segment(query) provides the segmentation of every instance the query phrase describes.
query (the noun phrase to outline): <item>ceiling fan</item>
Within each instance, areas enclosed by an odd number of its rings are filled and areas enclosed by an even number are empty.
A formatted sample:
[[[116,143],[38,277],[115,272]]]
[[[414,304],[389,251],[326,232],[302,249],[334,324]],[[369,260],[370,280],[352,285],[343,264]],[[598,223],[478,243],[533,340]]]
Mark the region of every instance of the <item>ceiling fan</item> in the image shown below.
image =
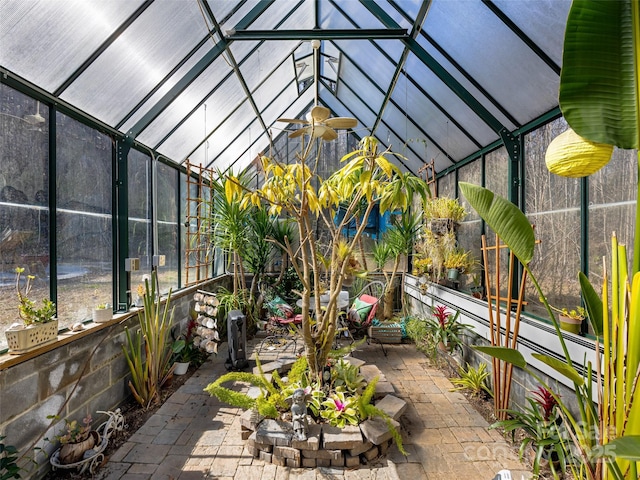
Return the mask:
[[[306,125],[289,134],[290,139],[304,135],[308,135],[314,138],[321,138],[326,141],[330,141],[335,140],[338,136],[336,129],[346,129],[355,127],[357,124],[357,119],[350,117],[336,117],[330,118],[330,110],[323,106],[318,105],[318,96],[319,84],[318,79],[319,73],[317,68],[320,43],[320,40],[312,40],[311,44],[314,50],[314,74],[315,96],[314,106],[306,116],[306,119],[295,119],[279,118],[278,121],[295,124]]]

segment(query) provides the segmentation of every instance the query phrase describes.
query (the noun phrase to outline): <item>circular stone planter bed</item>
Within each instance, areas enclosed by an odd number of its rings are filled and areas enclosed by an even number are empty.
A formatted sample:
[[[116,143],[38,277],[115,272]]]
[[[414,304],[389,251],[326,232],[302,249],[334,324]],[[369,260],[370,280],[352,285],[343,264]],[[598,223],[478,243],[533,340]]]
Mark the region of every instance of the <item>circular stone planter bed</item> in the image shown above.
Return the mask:
[[[370,418],[356,426],[347,426],[343,429],[325,424],[315,424],[309,415],[309,427],[306,440],[297,440],[294,434],[292,423],[285,420],[265,419],[255,410],[245,410],[240,419],[243,439],[247,440],[248,450],[254,457],[279,466],[316,468],[314,467],[346,467],[353,468],[371,462],[381,455],[385,454],[394,441],[385,419],[378,417]],[[374,405],[387,414],[392,425],[399,430],[400,426],[398,421],[408,405],[405,401],[389,393],[393,388],[376,366],[369,365],[361,365],[361,372],[368,379],[379,376],[375,398],[381,398]],[[286,362],[278,360],[262,367],[265,372],[270,369],[281,369]],[[357,359],[349,358],[353,362],[362,362]]]

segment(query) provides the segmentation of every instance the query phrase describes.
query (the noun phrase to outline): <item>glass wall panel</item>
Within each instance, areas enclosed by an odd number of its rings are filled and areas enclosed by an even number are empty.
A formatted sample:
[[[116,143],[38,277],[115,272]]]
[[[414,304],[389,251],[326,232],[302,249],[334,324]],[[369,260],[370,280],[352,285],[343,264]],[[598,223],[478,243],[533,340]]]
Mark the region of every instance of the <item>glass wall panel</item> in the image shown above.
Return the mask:
[[[574,308],[580,304],[580,291],[577,276],[580,266],[580,247],[581,237],[580,214],[580,180],[553,175],[547,170],[544,158],[546,150],[550,142],[567,128],[565,119],[558,119],[525,136],[525,190],[526,194],[525,213],[535,227],[536,238],[542,242],[536,246],[531,268],[549,302],[557,308]],[[546,313],[538,300],[538,295],[532,284],[528,282],[527,289],[528,311],[546,317]]]
[[[180,258],[179,252],[178,203],[178,170],[162,163],[158,162],[157,167],[156,197],[157,213],[157,249],[156,255],[163,255],[165,259],[165,264],[158,267],[158,279],[161,293],[166,293],[171,288],[176,289],[180,283],[178,275]]]
[[[588,267],[589,279],[598,292],[602,283],[603,269],[602,258],[605,257],[608,273],[611,274],[611,234],[615,232],[619,243],[627,244],[627,253],[630,269],[633,251],[637,186],[637,152],[632,150],[625,150],[615,149],[612,159],[606,166],[588,178],[589,192],[589,256]]]
[[[463,222],[460,223],[457,234],[458,245],[465,250],[470,251],[474,259],[479,262],[482,256],[481,247],[482,222],[479,216],[470,206],[463,195],[459,192],[459,201],[464,207],[467,214]],[[480,159],[466,165],[459,170],[458,179],[461,182],[466,182],[478,185],[482,184],[482,160]],[[460,276],[459,288],[467,290],[474,285],[474,275],[479,275],[479,269],[475,268],[470,274]]]
[[[196,184],[190,185],[190,195],[187,196],[187,182],[186,173],[179,173],[180,189],[179,224],[180,240],[180,252],[178,260],[178,264],[182,264],[180,285],[187,285],[186,271],[187,273],[186,262],[188,261],[186,253],[187,241],[186,242],[187,228],[185,225],[187,218],[187,210],[189,207],[187,203],[187,197],[193,198],[197,198],[198,188]],[[196,209],[192,208],[192,212]],[[191,207],[197,207],[194,205]]]
[[[0,316],[0,333],[19,320],[15,287],[15,267],[24,267],[26,273],[35,276],[30,297],[37,302],[50,297],[49,267],[50,263],[49,237],[49,149],[48,110],[32,98],[28,97],[0,83]],[[0,350],[6,348],[6,337],[0,334]]]
[[[113,154],[111,138],[58,112],[56,119],[57,136],[56,187],[56,199],[57,285],[57,295],[58,315],[61,326],[69,326],[74,323],[91,317],[93,307],[99,303],[113,303],[113,233],[112,216]]]
[[[152,230],[150,200],[150,187],[151,183],[150,176],[151,160],[150,156],[137,150],[131,149],[128,156],[128,237],[129,257],[140,259],[140,269],[131,273],[131,301],[139,305],[138,298],[144,291],[145,284],[144,279],[150,277],[152,265]]]
[[[485,154],[485,187],[504,198],[508,198],[509,184],[509,158],[506,148],[502,147]],[[499,279],[500,287],[500,297],[507,299],[509,256],[508,250],[503,248],[500,252],[499,262],[501,266]],[[495,250],[488,250],[487,255],[489,270],[489,281],[491,282],[492,290],[495,294],[496,275],[495,271],[496,259],[496,255]],[[485,226],[486,244],[491,247],[496,245],[495,233],[490,227]]]
[[[445,176],[440,178],[437,183],[437,191],[432,193],[433,196],[454,198],[456,194],[456,189],[457,187],[455,183],[456,179],[456,175],[454,171]],[[438,195],[434,195],[435,192]]]

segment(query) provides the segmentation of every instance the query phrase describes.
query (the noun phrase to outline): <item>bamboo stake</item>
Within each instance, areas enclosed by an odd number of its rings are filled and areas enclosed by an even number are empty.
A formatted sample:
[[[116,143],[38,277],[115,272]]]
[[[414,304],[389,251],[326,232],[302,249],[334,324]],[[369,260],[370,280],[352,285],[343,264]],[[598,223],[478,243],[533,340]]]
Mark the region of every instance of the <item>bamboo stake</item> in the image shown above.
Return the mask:
[[[498,411],[496,411],[496,417],[499,419],[506,419],[506,414],[503,410],[503,404],[504,386],[502,383],[502,375],[503,361],[498,359],[498,368],[496,373],[495,373],[498,378],[498,389],[495,393],[498,400]],[[496,247],[495,252],[495,281],[497,297],[500,297],[500,240],[497,234],[495,236],[495,243]],[[495,329],[496,343],[498,346],[502,346],[501,337],[501,314],[499,301],[496,301],[496,322]]]
[[[484,271],[487,294],[488,311],[490,327],[490,337],[491,345],[495,347],[494,328],[495,328],[492,301],[492,290],[488,265],[488,250],[486,244],[486,236],[482,235],[481,239],[482,245],[483,260],[485,267]],[[497,399],[498,385],[496,373],[498,370],[497,359],[492,357],[493,382],[494,400],[494,412],[497,418],[498,409]]]
[[[520,319],[522,310],[526,279],[528,271],[524,270],[519,289],[513,333],[510,345],[506,345],[514,349],[516,348],[519,333]],[[505,408],[508,408],[512,379],[513,364],[508,364],[507,367],[506,392],[505,396],[506,400],[506,404]]]
[[[505,319],[505,330],[504,343],[502,346],[509,347],[509,339],[511,331],[511,313],[513,292],[512,285],[513,282],[515,255],[510,251],[507,292],[507,299]],[[506,364],[503,373],[502,387],[504,388],[502,401],[503,403],[502,408],[504,409],[508,408],[508,395],[509,385],[507,381],[510,369],[509,368],[510,364]]]

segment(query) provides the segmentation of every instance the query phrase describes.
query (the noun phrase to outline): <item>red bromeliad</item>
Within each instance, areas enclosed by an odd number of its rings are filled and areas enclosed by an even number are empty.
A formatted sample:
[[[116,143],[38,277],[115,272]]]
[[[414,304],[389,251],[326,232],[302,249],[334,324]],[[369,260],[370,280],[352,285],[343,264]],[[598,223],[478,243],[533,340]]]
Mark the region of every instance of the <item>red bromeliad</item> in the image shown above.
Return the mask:
[[[549,390],[542,386],[540,386],[532,392],[532,397],[536,403],[540,406],[543,412],[543,416],[545,421],[551,420],[550,419],[555,407],[558,405],[555,397],[553,395]]]
[[[441,327],[444,328],[446,327],[446,324],[452,312],[447,311],[447,307],[442,305],[438,305],[433,307],[432,311],[433,315],[438,321]]]

